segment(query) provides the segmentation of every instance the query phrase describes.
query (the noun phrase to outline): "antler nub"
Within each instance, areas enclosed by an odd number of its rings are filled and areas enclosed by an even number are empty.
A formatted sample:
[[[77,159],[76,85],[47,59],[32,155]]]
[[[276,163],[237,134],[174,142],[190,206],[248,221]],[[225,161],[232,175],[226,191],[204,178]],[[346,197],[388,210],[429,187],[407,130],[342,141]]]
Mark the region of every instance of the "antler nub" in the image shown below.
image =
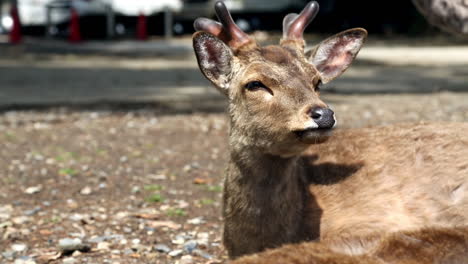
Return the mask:
[[[319,4],[315,1],[310,1],[307,5],[302,11],[299,15],[295,14],[289,14],[284,18],[283,23],[283,37],[286,39],[303,39],[303,33],[305,29],[315,17],[319,10]]]
[[[218,19],[221,23],[215,21],[207,18],[199,18],[195,20],[194,24],[194,28],[198,31],[204,31],[212,34],[218,37],[230,47],[235,50],[241,46],[252,41],[247,34],[242,31],[235,23],[232,18],[225,4],[221,1],[217,1],[215,4],[215,11]]]

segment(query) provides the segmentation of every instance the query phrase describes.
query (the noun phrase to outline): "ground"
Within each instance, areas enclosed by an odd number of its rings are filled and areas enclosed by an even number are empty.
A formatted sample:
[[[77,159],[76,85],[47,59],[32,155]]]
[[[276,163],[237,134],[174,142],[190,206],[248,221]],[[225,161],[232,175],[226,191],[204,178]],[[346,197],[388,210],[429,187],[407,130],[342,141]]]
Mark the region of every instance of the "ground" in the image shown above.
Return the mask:
[[[77,56],[22,53],[17,56],[5,55],[0,58],[0,75],[2,111],[0,119],[0,263],[54,263],[220,263],[227,258],[222,245],[221,193],[224,167],[227,161],[227,119],[224,113],[225,102],[200,76],[192,57],[158,59],[87,55]],[[323,89],[323,99],[334,108],[341,129],[386,125],[399,122],[434,122],[447,121],[468,122],[467,63],[454,54],[454,60],[437,60],[437,56],[416,58],[417,63],[381,59],[389,55],[380,47],[374,47],[338,82]],[[65,238],[79,238],[87,249],[65,255],[60,246]],[[88,101],[93,90],[100,95],[121,91],[112,102]],[[129,95],[133,99],[119,104],[118,99]],[[165,90],[174,89],[175,97]],[[404,52],[405,48],[400,48],[395,54]],[[156,90],[148,90],[152,82]],[[81,74],[74,74],[70,69],[76,70]],[[66,97],[72,102],[62,102]]]

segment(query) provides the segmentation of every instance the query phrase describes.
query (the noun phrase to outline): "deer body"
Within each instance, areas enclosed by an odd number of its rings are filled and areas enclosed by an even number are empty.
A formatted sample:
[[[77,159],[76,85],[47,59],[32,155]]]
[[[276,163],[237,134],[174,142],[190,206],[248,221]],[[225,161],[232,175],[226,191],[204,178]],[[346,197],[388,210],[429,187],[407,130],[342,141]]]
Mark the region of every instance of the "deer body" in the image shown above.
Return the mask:
[[[446,234],[457,239],[444,240],[434,248],[447,248],[446,254],[450,255],[450,243],[460,242],[461,248],[465,248],[465,232],[449,230],[468,225],[468,124],[431,124],[390,126],[380,128],[339,131],[332,136],[330,132],[336,124],[335,114],[319,97],[320,84],[329,82],[345,71],[357,54],[367,35],[366,30],[358,28],[345,31],[323,41],[310,51],[305,52],[302,32],[318,12],[318,3],[310,2],[301,13],[287,15],[283,22],[283,38],[279,45],[261,47],[236,26],[222,2],[217,2],[215,7],[220,23],[207,19],[195,20],[194,48],[201,71],[229,100],[230,133],[229,138],[230,159],[226,176],[223,202],[225,223],[224,242],[230,257],[234,258],[291,243],[306,241],[321,241],[310,245],[313,257],[323,254],[330,260],[335,255],[341,262],[327,261],[323,263],[383,263],[373,259],[375,254],[383,255],[396,248],[404,253],[405,245],[398,234],[419,241],[427,238],[424,233],[399,233],[426,228],[434,235]],[[360,260],[348,260],[349,256],[365,256]],[[426,251],[424,259],[437,258]],[[411,247],[407,245],[407,255],[411,255]],[[263,263],[276,263],[267,258]],[[285,256],[294,258],[289,251]],[[398,245],[392,248],[385,245]]]
[[[403,230],[415,230],[422,227],[450,227],[467,225],[468,221],[468,130],[468,124],[459,123],[451,124],[400,125],[386,127],[339,131],[324,143],[312,146],[300,156],[292,158],[267,157],[257,154],[242,158],[249,164],[242,164],[232,157],[226,178],[224,204],[225,216],[225,245],[233,257],[261,251],[284,244],[301,241],[314,240],[329,244],[335,251],[345,254],[360,254],[371,251],[375,245],[373,239],[363,243],[361,238],[383,233],[388,234]]]

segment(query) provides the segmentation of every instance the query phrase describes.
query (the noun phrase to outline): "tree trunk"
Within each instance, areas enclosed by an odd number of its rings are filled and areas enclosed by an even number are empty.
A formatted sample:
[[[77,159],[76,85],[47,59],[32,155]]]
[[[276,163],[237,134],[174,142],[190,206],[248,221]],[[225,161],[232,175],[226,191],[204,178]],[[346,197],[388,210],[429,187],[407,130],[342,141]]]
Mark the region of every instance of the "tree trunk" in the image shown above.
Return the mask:
[[[451,33],[468,35],[468,0],[413,0],[413,2],[418,9],[425,17],[431,24],[443,30],[447,31]]]

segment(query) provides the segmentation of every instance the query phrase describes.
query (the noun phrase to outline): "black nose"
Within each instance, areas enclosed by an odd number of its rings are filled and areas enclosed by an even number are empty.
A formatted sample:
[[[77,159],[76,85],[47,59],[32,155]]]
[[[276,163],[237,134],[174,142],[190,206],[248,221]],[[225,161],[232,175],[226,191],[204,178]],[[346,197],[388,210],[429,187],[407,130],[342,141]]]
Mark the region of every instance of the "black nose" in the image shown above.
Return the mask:
[[[317,124],[319,129],[329,129],[333,127],[335,123],[335,121],[334,112],[329,108],[316,107],[311,109],[310,115],[316,124]]]

